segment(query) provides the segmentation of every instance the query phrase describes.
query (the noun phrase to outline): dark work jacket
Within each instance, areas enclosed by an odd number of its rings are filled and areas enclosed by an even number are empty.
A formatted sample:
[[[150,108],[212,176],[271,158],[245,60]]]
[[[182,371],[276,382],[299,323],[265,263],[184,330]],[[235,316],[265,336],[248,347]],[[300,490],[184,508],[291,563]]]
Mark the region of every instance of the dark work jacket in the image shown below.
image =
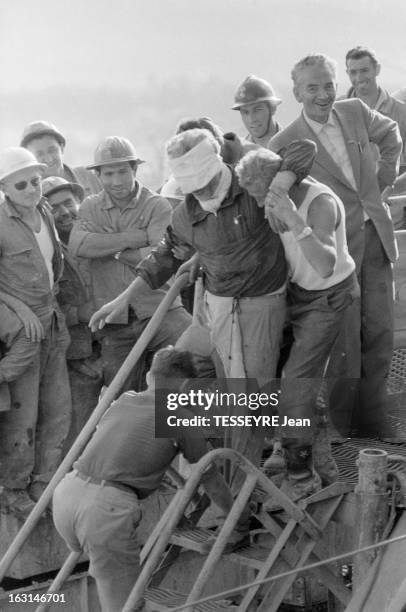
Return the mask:
[[[200,254],[200,262],[203,269],[205,288],[215,295],[231,297],[251,297],[264,295],[280,288],[286,280],[287,272],[283,248],[279,236],[273,232],[264,217],[264,211],[246,191],[240,187],[234,173],[229,191],[216,214],[204,211],[197,200],[191,194],[174,210],[172,221],[163,239],[147,258],[142,261],[137,268],[138,274],[154,289],[161,286],[177,270],[181,263],[172,254],[173,247],[177,245],[190,245]]]

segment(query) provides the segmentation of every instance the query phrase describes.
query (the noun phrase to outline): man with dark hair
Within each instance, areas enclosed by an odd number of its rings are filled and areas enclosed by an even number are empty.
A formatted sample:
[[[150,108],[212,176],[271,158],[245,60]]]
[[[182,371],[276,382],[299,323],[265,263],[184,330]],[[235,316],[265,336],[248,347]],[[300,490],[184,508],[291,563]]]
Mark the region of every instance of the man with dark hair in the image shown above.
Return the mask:
[[[208,451],[202,430],[193,427],[193,438],[189,438],[186,430],[177,431],[173,439],[154,438],[155,420],[154,406],[158,411],[161,407],[155,403],[155,389],[159,388],[161,379],[165,380],[165,389],[179,390],[181,380],[196,376],[191,354],[171,347],[159,350],[155,355],[147,377],[148,389],[141,393],[127,392],[114,402],[103,417],[87,447],[75,464],[72,472],[65,476],[55,489],[53,501],[53,516],[56,528],[73,551],[85,550],[90,560],[89,572],[95,579],[103,612],[111,612],[121,610],[138,576],[140,544],[137,539],[136,530],[141,519],[142,500],[158,489],[166,471],[176,456],[181,452],[190,463],[196,463]],[[232,506],[232,496],[227,484],[214,466],[205,472],[202,484],[210,498],[227,514]],[[191,413],[186,408],[178,408],[177,416],[191,417]],[[240,520],[240,525],[246,525],[247,513]]]
[[[256,148],[255,144],[244,139],[239,138],[234,132],[225,132],[208,117],[194,118],[186,119],[180,122],[177,127],[176,134],[192,129],[206,129],[210,131],[219,143],[221,148],[220,153],[223,160],[226,164],[234,165],[240,160],[242,156],[250,150]]]
[[[401,162],[401,172],[406,170],[405,150],[406,142],[406,105],[398,100],[377,84],[377,78],[380,74],[381,70],[381,66],[374,51],[368,47],[358,46],[347,52],[345,60],[346,62],[346,72],[351,82],[352,86],[348,91],[346,97],[351,98],[356,97],[360,99],[371,108],[392,119],[398,123],[399,128],[403,144],[403,152]]]
[[[141,162],[133,146],[126,138],[113,136],[103,139],[96,149],[93,163],[89,167],[97,173],[103,185],[103,191],[84,200],[78,212],[78,220],[73,227],[69,241],[69,250],[74,257],[85,258],[89,264],[95,309],[120,294],[136,276],[136,266],[162,238],[171,218],[172,210],[166,199],[144,187],[136,178],[138,166]],[[165,290],[152,290],[148,287],[112,324],[107,326],[98,336],[101,348],[105,384],[109,384],[165,295]],[[191,318],[176,298],[166,315],[159,329],[149,344],[148,350],[152,352],[169,344],[175,344],[177,339],[190,324]],[[140,390],[143,384],[141,364],[134,371],[125,388]]]

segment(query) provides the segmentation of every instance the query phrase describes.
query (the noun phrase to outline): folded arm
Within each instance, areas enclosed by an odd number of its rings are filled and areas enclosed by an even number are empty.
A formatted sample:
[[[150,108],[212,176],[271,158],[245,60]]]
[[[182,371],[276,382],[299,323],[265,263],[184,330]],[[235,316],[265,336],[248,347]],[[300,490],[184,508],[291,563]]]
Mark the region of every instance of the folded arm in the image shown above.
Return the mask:
[[[78,219],[72,230],[69,241],[69,250],[73,256],[78,256],[91,259],[111,256],[121,251],[128,249],[139,249],[148,245],[148,239],[147,232],[142,229],[136,229],[125,232],[115,232],[101,228],[97,232],[95,227],[91,227],[90,222],[85,219]]]

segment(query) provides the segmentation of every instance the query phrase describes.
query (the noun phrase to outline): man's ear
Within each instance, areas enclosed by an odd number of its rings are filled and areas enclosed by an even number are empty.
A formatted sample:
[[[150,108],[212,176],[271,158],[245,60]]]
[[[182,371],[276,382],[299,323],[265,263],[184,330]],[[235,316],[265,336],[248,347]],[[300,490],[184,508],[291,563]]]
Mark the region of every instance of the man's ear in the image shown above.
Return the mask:
[[[300,88],[296,83],[293,88],[293,93],[297,101],[300,103],[302,102],[302,97],[300,92]]]
[[[150,370],[148,370],[148,371],[146,374],[146,382],[148,387],[154,386],[153,385],[154,381],[154,377]]]
[[[378,63],[375,68],[376,74],[377,77],[380,73],[381,69],[381,65]]]

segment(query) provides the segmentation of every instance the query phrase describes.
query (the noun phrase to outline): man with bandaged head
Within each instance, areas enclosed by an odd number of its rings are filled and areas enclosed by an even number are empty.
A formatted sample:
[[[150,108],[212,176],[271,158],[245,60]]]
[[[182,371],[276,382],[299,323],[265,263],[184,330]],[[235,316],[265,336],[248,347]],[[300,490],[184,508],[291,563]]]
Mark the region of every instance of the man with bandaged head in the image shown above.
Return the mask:
[[[211,333],[211,340],[217,350],[226,378],[254,378],[260,386],[275,376],[285,311],[286,263],[280,238],[272,230],[255,200],[239,184],[232,168],[221,159],[219,144],[208,130],[192,129],[175,136],[166,144],[170,170],[187,198],[173,212],[172,222],[160,244],[137,267],[138,276],[124,292],[93,315],[90,323],[95,330],[114,319],[144,287],[158,288],[177,271],[181,263],[172,253],[176,246],[190,246],[197,252],[203,272],[207,312]],[[281,169],[291,166],[303,177],[307,172],[307,146],[294,143],[290,147],[292,154]]]

